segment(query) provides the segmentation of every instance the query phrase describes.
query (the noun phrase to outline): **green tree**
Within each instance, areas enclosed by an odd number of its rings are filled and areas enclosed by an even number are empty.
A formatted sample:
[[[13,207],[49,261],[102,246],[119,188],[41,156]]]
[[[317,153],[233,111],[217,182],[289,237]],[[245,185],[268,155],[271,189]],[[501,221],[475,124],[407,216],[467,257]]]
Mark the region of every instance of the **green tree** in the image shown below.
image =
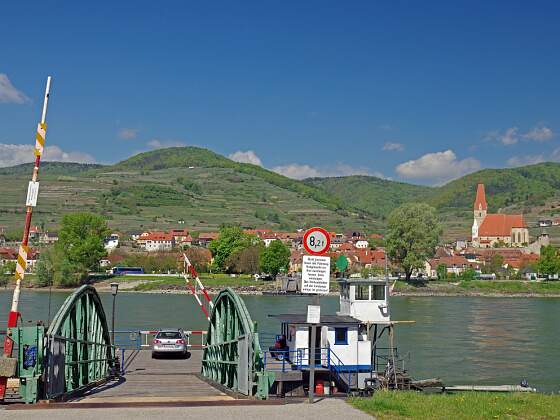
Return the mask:
[[[8,284],[8,283],[14,276],[16,268],[16,262],[14,261],[1,261],[0,264],[0,285],[4,286]]]
[[[54,247],[49,247],[42,252],[37,263],[36,272],[36,276],[34,279],[33,283],[35,286],[42,287],[50,285],[54,285],[55,275],[56,270],[58,262],[56,257],[56,253]]]
[[[265,248],[261,254],[260,261],[260,266],[262,271],[271,275],[275,278],[282,269],[287,270],[289,267],[290,257],[291,253],[289,248],[280,240],[273,240],[269,246]]]
[[[66,261],[73,271],[83,278],[87,275],[88,271],[98,269],[99,261],[107,255],[104,245],[104,239],[110,232],[103,217],[90,213],[74,213],[65,215],[61,222],[61,228],[59,232],[59,239],[55,246],[56,250],[62,252]]]
[[[460,273],[459,278],[462,280],[474,280],[476,277],[477,273],[474,269],[470,268],[467,268]]]
[[[226,263],[229,272],[236,273],[255,274],[259,272],[260,262],[260,257],[264,247],[262,245],[255,245],[245,248],[230,255],[226,261]]]
[[[541,247],[540,257],[537,266],[538,272],[548,276],[560,273],[560,258],[558,254],[558,250],[551,245]]]
[[[363,268],[360,272],[362,278],[365,278],[381,276],[384,274],[384,268],[377,266],[373,266],[369,268]]]
[[[211,242],[210,241],[209,248],[214,258],[214,264],[217,269],[223,271],[227,271],[227,267],[226,260],[233,254],[258,243],[257,238],[253,235],[245,234],[239,226],[225,226],[220,228],[219,237]]]
[[[447,265],[443,264],[439,264],[436,268],[436,271],[438,280],[446,280],[448,276],[447,269]]]
[[[492,256],[492,257],[489,264],[484,266],[482,271],[486,274],[496,274],[496,276],[502,275],[504,268],[503,269],[504,260],[503,256],[499,254],[496,254]]]
[[[388,233],[385,239],[387,251],[390,258],[401,266],[405,272],[406,278],[409,281],[413,270],[423,267],[427,259],[433,256],[442,231],[441,227],[437,221],[434,208],[424,203],[407,203],[392,211],[389,216],[388,225]]]

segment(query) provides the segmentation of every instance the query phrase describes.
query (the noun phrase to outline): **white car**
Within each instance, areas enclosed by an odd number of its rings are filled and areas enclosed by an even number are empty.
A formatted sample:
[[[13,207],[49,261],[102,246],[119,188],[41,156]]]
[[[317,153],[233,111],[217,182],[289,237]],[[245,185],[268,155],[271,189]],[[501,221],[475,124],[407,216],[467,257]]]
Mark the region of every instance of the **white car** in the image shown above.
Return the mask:
[[[172,354],[184,357],[188,351],[188,341],[186,335],[182,329],[167,329],[158,331],[153,341],[152,354],[152,358],[157,358],[157,356],[164,354]]]

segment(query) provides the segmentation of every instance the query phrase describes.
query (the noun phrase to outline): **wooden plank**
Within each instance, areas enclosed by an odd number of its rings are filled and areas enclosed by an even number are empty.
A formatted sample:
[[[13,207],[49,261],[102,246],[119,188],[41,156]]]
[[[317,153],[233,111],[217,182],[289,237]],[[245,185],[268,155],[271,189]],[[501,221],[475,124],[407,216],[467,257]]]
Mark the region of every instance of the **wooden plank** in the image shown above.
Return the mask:
[[[234,399],[196,377],[201,368],[202,351],[192,351],[189,357],[184,359],[166,357],[152,359],[150,350],[141,350],[131,354],[128,363],[125,352],[125,377],[120,380],[111,382],[88,392],[83,396],[74,400],[74,402],[86,403],[101,402],[113,402],[166,401],[227,400]]]

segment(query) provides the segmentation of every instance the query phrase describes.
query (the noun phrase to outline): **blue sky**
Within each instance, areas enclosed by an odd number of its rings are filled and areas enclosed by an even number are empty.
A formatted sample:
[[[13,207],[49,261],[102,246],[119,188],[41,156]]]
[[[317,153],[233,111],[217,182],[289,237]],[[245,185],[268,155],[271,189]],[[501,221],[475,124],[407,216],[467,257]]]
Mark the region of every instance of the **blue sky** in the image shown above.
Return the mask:
[[[48,117],[47,156],[51,159],[113,163],[140,151],[172,145],[198,145],[240,160],[251,161],[296,178],[367,173],[415,183],[437,184],[480,168],[516,166],[547,160],[560,160],[560,24],[559,2],[402,2],[260,1],[250,2],[123,1],[115,2],[8,2],[2,6],[0,24],[0,167],[31,160],[35,126],[38,121],[46,75],[54,76]]]

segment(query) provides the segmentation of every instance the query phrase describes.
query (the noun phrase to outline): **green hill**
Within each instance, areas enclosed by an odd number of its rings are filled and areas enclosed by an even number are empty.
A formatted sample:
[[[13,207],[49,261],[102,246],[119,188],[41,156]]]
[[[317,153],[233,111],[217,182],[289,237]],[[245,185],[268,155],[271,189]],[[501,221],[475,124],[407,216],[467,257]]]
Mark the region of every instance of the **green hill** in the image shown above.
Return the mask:
[[[472,206],[476,191],[476,185],[481,182],[485,184],[489,211],[494,212],[522,212],[532,227],[538,217],[560,215],[558,208],[560,185],[560,164],[548,162],[519,168],[487,169],[470,174],[439,187],[427,187],[379,179],[375,177],[359,176],[352,176],[336,178],[313,178],[304,181],[309,185],[316,186],[346,202],[383,220],[392,209],[405,202],[418,201],[425,202],[439,209],[440,220],[445,223],[445,237],[452,238],[469,235],[472,219]]]
[[[345,177],[317,178],[309,178],[304,181],[306,184],[318,187],[342,200],[343,202],[350,203],[355,207],[372,215],[377,218],[384,219],[395,208],[406,202],[421,200],[430,195],[433,188],[429,187],[410,184],[392,181],[370,176],[349,176]]]
[[[472,208],[477,182],[485,183],[490,211],[521,211],[532,224],[538,217],[559,215],[560,163],[546,163],[519,168],[483,170],[466,176],[439,187],[422,186],[365,176],[308,179],[302,182],[288,178],[255,165],[235,162],[211,151],[195,147],[163,149],[142,153],[111,166],[50,162],[42,163],[40,177],[41,186],[39,204],[34,213],[33,222],[54,230],[64,213],[85,210],[104,215],[112,228],[124,231],[154,228],[182,227],[177,222],[184,219],[184,226],[204,231],[217,229],[222,223],[237,223],[247,227],[268,227],[280,230],[291,230],[317,224],[336,230],[357,229],[380,231],[384,229],[384,220],[391,210],[403,203],[415,201],[427,202],[437,208],[448,238],[468,236],[472,219]],[[25,193],[32,169],[32,163],[0,169],[0,226],[6,226],[10,232],[23,227]]]
[[[222,223],[238,223],[245,227],[270,227],[275,229],[290,230],[320,223],[335,229],[348,228],[378,230],[382,228],[381,223],[346,205],[336,197],[319,188],[283,176],[254,165],[238,163],[205,149],[187,147],[164,149],[143,153],[111,166],[44,162],[40,175],[41,186],[39,204],[35,210],[33,222],[54,230],[62,216],[68,212],[86,210],[104,215],[112,228],[125,231],[153,228],[183,227],[177,221],[185,220],[184,226],[204,231],[217,229]],[[23,224],[25,191],[32,169],[30,164],[0,170],[0,225],[7,226],[8,230],[21,230]]]

